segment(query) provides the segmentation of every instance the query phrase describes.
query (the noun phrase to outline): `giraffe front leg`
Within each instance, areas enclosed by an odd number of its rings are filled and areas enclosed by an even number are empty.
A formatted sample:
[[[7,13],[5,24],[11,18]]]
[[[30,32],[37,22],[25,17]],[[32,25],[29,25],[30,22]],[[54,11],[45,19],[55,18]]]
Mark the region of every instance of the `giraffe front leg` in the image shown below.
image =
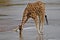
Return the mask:
[[[22,25],[19,25],[20,34],[19,32],[20,36],[21,38],[21,36],[24,24],[26,23],[28,19],[27,16],[23,16],[23,18],[21,24]]]

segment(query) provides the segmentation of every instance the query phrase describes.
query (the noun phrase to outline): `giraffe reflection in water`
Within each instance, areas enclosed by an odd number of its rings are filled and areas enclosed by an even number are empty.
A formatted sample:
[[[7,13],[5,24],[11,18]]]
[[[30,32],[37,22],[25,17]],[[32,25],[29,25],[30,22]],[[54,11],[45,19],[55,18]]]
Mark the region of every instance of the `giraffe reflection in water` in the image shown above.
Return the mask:
[[[23,36],[21,30],[19,33],[19,40],[23,40]]]
[[[43,34],[39,34],[37,35],[35,40],[44,40],[44,38]],[[21,33],[19,36],[19,40],[24,40],[23,35]]]
[[[36,40],[44,40],[44,37],[42,33],[40,36],[39,34],[36,38]]]

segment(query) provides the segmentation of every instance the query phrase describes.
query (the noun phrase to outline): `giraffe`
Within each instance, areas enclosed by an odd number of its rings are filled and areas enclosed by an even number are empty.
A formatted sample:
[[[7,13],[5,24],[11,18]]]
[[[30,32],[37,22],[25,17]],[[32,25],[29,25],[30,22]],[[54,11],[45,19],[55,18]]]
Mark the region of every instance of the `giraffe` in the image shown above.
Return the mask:
[[[39,1],[32,3],[28,3],[28,4],[23,13],[23,16],[21,24],[19,25],[20,26],[15,29],[17,31],[18,28],[20,31],[20,35],[22,32],[24,24],[28,21],[29,18],[32,18],[34,21],[36,25],[37,32],[40,34],[43,33],[43,29],[44,21],[44,17],[45,17],[47,21],[47,15],[45,15],[45,4],[43,2]],[[38,21],[39,21],[39,22],[38,23]]]

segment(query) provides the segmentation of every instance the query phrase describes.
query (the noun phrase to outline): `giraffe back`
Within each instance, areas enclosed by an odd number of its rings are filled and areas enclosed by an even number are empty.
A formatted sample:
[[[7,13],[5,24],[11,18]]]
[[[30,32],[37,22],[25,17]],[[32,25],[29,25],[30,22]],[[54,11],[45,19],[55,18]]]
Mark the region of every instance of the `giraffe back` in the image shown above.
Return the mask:
[[[38,2],[30,3],[28,3],[27,7],[24,9],[31,13],[33,13],[33,12],[38,14],[39,15],[43,15],[41,14],[45,13],[45,4],[43,2],[39,1]]]

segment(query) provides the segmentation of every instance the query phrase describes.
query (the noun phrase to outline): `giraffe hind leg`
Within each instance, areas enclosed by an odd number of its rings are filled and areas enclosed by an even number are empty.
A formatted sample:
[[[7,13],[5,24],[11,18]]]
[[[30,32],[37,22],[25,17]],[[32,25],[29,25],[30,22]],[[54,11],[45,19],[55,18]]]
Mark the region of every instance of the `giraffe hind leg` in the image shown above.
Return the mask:
[[[40,32],[38,20],[37,16],[36,16],[34,17],[33,18],[33,19],[35,23],[37,32],[38,32],[39,35],[40,33]]]
[[[40,25],[40,30],[41,34],[43,34],[43,30],[44,20],[44,16],[46,15],[42,14],[44,15],[41,15],[39,19],[41,20],[39,20],[40,22],[39,27]]]

